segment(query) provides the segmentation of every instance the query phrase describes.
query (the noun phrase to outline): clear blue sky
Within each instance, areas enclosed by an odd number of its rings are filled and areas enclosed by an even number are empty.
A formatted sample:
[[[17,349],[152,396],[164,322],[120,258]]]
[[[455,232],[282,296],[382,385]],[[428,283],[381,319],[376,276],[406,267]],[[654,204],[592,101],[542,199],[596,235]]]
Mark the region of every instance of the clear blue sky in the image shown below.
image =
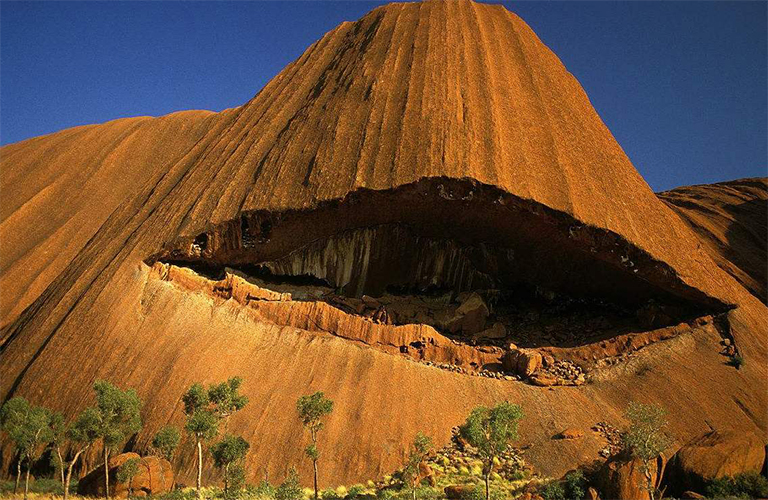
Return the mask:
[[[124,116],[159,115],[182,109],[223,109],[241,104],[257,93],[283,66],[301,54],[306,47],[343,20],[355,20],[380,3],[377,2],[0,2],[0,142],[4,144],[82,124],[100,122]],[[580,81],[598,111],[645,179],[656,191],[681,185],[766,175],[768,96],[766,38],[767,3],[763,2],[720,2],[505,2],[506,7],[523,17]]]

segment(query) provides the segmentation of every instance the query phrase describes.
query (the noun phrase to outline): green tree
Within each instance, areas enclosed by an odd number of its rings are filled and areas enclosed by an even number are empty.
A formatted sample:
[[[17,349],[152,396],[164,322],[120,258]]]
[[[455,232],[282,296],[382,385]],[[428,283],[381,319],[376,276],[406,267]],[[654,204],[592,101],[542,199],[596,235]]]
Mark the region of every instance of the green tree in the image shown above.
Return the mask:
[[[17,493],[21,475],[21,468],[24,457],[24,449],[26,441],[26,424],[28,420],[31,408],[27,400],[21,397],[14,397],[6,402],[0,409],[0,424],[3,430],[13,442],[17,458],[16,467],[17,471],[14,489],[14,496]]]
[[[518,425],[523,416],[522,408],[518,405],[507,402],[503,402],[491,408],[481,406],[473,409],[466,421],[460,428],[460,435],[477,449],[484,462],[483,472],[485,481],[486,500],[490,500],[490,475],[493,469],[494,459],[507,450],[512,441],[516,439],[518,434]]]
[[[317,446],[317,435],[323,426],[322,418],[331,413],[333,409],[333,402],[329,399],[325,398],[324,393],[319,391],[311,395],[306,395],[299,398],[297,402],[297,410],[299,414],[299,418],[304,426],[310,431],[311,442],[305,450],[306,455],[313,461],[314,483],[314,496],[315,500],[319,499],[318,484],[318,468],[317,464],[319,457],[319,452]]]
[[[102,440],[102,446],[105,480],[105,496],[109,499],[109,471],[108,462],[110,453],[141,429],[141,420],[140,416],[141,402],[134,389],[124,391],[107,381],[99,380],[94,383],[93,388],[96,393],[97,404],[95,408],[98,419],[98,435]]]
[[[28,498],[30,468],[33,463],[38,460],[43,451],[53,439],[53,431],[51,427],[52,414],[48,409],[31,405],[22,397],[11,398],[3,407],[0,418],[4,429],[14,442],[19,453],[19,462],[17,462],[17,477],[15,489],[17,489],[22,461],[26,462],[25,484],[24,491],[24,500]]]
[[[242,377],[232,377],[225,382],[213,385],[208,390],[208,396],[210,401],[214,406],[218,415],[224,422],[224,429],[226,430],[229,418],[232,414],[241,409],[249,402],[247,397],[237,393],[242,383]]]
[[[303,498],[303,494],[299,479],[298,473],[294,467],[291,467],[284,481],[275,489],[275,500],[300,500]]]
[[[202,499],[202,464],[203,458],[202,443],[215,437],[218,433],[219,423],[223,419],[227,420],[234,412],[243,408],[248,402],[247,397],[237,394],[242,380],[238,377],[232,377],[227,382],[210,386],[207,390],[201,383],[194,383],[182,397],[186,418],[185,430],[196,439],[198,471],[196,485],[197,497]]]
[[[51,411],[45,408],[32,406],[27,426],[27,440],[25,448],[25,455],[27,466],[25,477],[24,499],[28,499],[30,469],[33,463],[37,461],[44,450],[51,442],[53,438],[53,432],[51,428]]]
[[[17,476],[16,489],[18,485],[18,475],[20,471],[20,461],[26,462],[26,467],[24,491],[24,499],[28,499],[30,469],[33,463],[37,461],[44,450],[53,439],[53,431],[51,427],[52,414],[48,409],[31,405],[24,398],[13,398],[4,405],[2,415],[3,428],[7,431],[14,441],[19,452],[19,462],[17,466]]]
[[[72,474],[74,466],[83,453],[99,438],[100,419],[98,409],[91,407],[83,411],[66,429],[65,435],[74,453],[72,459],[67,462],[62,462],[62,466],[66,465],[66,469],[64,489],[64,500],[68,500]]]
[[[432,449],[432,442],[431,438],[419,432],[415,438],[410,448],[408,458],[402,472],[403,482],[411,488],[412,499],[416,500],[416,491],[418,486],[419,472],[419,466],[428,456]]]
[[[117,481],[123,483],[128,483],[128,497],[133,496],[132,483],[133,479],[139,472],[139,470],[141,459],[137,457],[134,457],[127,460],[119,466],[116,476]]]
[[[179,429],[174,426],[165,426],[158,431],[153,438],[151,445],[152,449],[159,455],[169,461],[172,461],[174,452],[180,443],[181,437]]]
[[[241,437],[227,434],[223,439],[211,447],[211,452],[216,467],[223,470],[224,474],[224,493],[225,497],[229,497],[230,475],[230,468],[242,463],[246,455],[250,444]]]
[[[629,422],[629,428],[623,435],[623,442],[626,449],[633,458],[639,459],[641,463],[640,467],[646,483],[639,485],[647,490],[651,500],[655,500],[656,492],[653,475],[652,462],[656,460],[663,451],[671,445],[672,441],[665,431],[667,425],[665,409],[658,405],[630,402],[625,412],[625,417]]]
[[[179,429],[174,426],[165,426],[158,431],[152,439],[151,446],[155,453],[171,462],[176,449],[180,443],[181,437]],[[163,474],[161,474],[161,481],[164,489],[165,487],[165,478]]]

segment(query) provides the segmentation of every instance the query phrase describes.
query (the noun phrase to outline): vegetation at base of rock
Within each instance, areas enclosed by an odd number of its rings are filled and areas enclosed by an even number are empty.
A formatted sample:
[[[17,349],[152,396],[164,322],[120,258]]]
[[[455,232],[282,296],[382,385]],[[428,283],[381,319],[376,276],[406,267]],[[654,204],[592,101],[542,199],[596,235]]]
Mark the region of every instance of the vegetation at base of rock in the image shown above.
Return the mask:
[[[587,487],[587,480],[584,474],[581,470],[578,470],[567,473],[564,479],[566,492],[569,498],[584,498]]]
[[[29,489],[29,494],[32,495],[38,494],[51,496],[49,495],[63,496],[64,491],[62,483],[57,478],[36,478],[34,481],[30,482]],[[10,480],[8,481],[0,481],[0,496],[7,496],[5,495],[15,496],[13,493],[14,485],[15,481]],[[69,487],[76,489],[77,485],[77,479],[74,479]]]
[[[651,500],[655,499],[658,495],[653,480],[652,462],[656,460],[659,455],[673,443],[665,431],[668,424],[666,418],[667,413],[665,409],[658,405],[630,402],[625,412],[625,417],[629,422],[629,427],[622,437],[626,450],[632,457],[641,460],[641,471],[645,479],[645,484],[641,485],[648,493]]]
[[[768,478],[756,472],[735,475],[734,477],[728,476],[709,481],[709,483],[706,487],[704,493],[707,498],[741,498],[745,499],[760,498],[768,498]]]
[[[297,401],[297,410],[301,421],[305,428],[310,431],[311,443],[306,447],[305,452],[307,456],[311,459],[313,464],[314,483],[314,496],[315,500],[319,499],[318,478],[318,469],[319,451],[317,447],[317,434],[322,429],[323,425],[322,419],[333,411],[333,402],[329,399],[325,397],[323,392],[319,391],[313,394],[300,397]]]
[[[420,432],[419,432],[412,443],[406,463],[402,471],[402,477],[404,484],[411,488],[412,495],[412,499],[416,500],[416,491],[418,487],[419,472],[419,468],[422,463],[428,456],[432,449],[432,442],[431,438]]]
[[[245,476],[242,464],[250,446],[242,437],[226,434],[222,440],[212,446],[210,450],[213,457],[215,466],[224,471],[224,495],[229,497],[230,489],[237,491],[242,488],[245,481]]]
[[[181,440],[181,434],[178,428],[171,426],[165,426],[158,431],[153,438],[151,445],[152,449],[160,456],[169,461],[173,460],[173,455]]]
[[[255,485],[246,485],[245,488],[246,496],[250,498],[275,498],[276,488],[266,480],[262,480],[259,484]]]
[[[276,488],[274,495],[275,500],[303,500],[303,492],[301,487],[298,473],[294,467],[291,467],[283,482]]]
[[[133,479],[138,473],[141,459],[137,457],[129,459],[121,465],[119,467],[117,471],[116,478],[118,482],[128,483],[128,493],[129,497],[133,495],[132,484]]]
[[[585,498],[587,484],[587,480],[584,474],[581,470],[570,471],[561,481],[554,480],[546,482],[543,486],[538,489],[538,494],[545,500],[557,500],[580,499]]]
[[[248,402],[248,398],[238,393],[243,380],[239,377],[233,377],[224,382],[212,385],[205,389],[202,384],[198,383],[193,384],[182,397],[186,419],[185,430],[195,438],[197,454],[197,469],[196,488],[198,498],[202,498],[202,475],[203,453],[202,443],[214,438],[218,434],[219,424],[223,420],[226,427],[229,417],[235,412],[243,408]]]
[[[0,422],[4,431],[12,438],[17,454],[17,470],[14,494],[18,488],[22,462],[26,462],[26,468],[24,488],[24,498],[27,499],[29,490],[29,479],[31,466],[40,456],[44,448],[55,438],[51,425],[52,413],[44,408],[31,405],[25,398],[15,397],[4,404],[0,412]]]
[[[96,436],[102,440],[102,446],[103,462],[105,470],[105,496],[109,499],[109,455],[133,435],[141,429],[140,409],[142,404],[135,390],[131,389],[123,391],[116,386],[104,380],[97,380],[93,386],[97,401],[94,410],[97,424],[96,429]]]
[[[312,441],[306,453],[313,462],[315,489],[302,488],[298,472],[291,466],[282,484],[275,487],[265,480],[257,485],[246,485],[247,473],[244,464],[250,445],[244,438],[228,433],[208,448],[216,467],[222,470],[224,487],[202,488],[198,478],[197,487],[171,491],[136,485],[145,460],[131,452],[115,458],[116,462],[104,471],[105,477],[113,477],[123,488],[131,496],[135,486],[156,499],[177,500],[192,498],[210,498],[266,500],[308,500],[313,497],[324,500],[371,500],[375,497],[387,500],[436,500],[440,498],[455,500],[507,500],[520,497],[533,500],[556,500],[594,498],[599,483],[589,484],[583,470],[571,471],[559,480],[536,476],[520,457],[526,448],[513,448],[523,414],[521,406],[504,401],[492,407],[475,407],[461,426],[454,427],[451,443],[435,451],[431,438],[423,433],[416,434],[402,468],[380,481],[325,489],[320,493],[317,488],[317,434],[323,427],[323,419],[333,411],[333,402],[320,392],[298,398],[296,406],[301,424],[310,431]],[[62,415],[30,405],[24,398],[13,398],[0,408],[0,425],[16,446],[18,471],[26,463],[27,473],[45,450],[49,450],[57,481],[43,479],[33,482],[31,492],[66,495],[74,464],[90,445],[100,439],[107,452],[140,429],[140,401],[132,390],[125,391],[101,381],[94,384],[97,404],[86,409],[69,424]],[[627,454],[641,464],[642,479],[631,479],[647,490],[649,499],[657,498],[655,471],[650,466],[672,442],[666,432],[666,412],[661,406],[631,402],[624,413],[630,425],[621,435],[615,456]],[[237,394],[241,382],[238,377],[224,383],[212,385],[207,389],[200,384],[193,384],[182,398],[187,419],[185,428],[195,439],[198,450],[198,474],[202,463],[201,441],[215,439],[223,422],[248,402]],[[768,497],[768,479],[754,473],[708,481],[705,492],[709,498],[745,498]],[[177,428],[168,425],[156,433],[149,447],[170,460],[182,439]],[[101,484],[101,469],[89,473]],[[84,477],[80,482],[81,494],[89,491]],[[11,483],[0,488],[0,494],[11,490]],[[595,480],[595,470],[589,470],[590,483]]]
[[[460,428],[459,432],[464,439],[478,450],[483,459],[483,473],[485,478],[486,500],[490,500],[490,475],[493,469],[494,462],[510,445],[513,440],[517,439],[518,433],[518,425],[523,416],[523,412],[520,406],[505,401],[492,408],[480,406],[473,409],[466,421]]]
[[[559,481],[554,480],[546,483],[538,490],[539,495],[545,500],[565,500],[572,497],[566,497],[566,491],[564,487]]]

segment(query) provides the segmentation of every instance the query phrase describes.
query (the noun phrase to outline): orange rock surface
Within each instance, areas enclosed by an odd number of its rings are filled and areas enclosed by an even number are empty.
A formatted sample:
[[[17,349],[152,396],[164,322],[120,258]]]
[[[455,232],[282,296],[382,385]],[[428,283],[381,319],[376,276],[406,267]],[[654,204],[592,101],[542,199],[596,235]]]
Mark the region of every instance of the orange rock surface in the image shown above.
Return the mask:
[[[768,302],[768,219],[768,178],[752,178],[714,184],[684,187],[661,193],[659,197],[681,216],[699,236],[706,249],[720,267],[729,273],[763,302]]]
[[[555,442],[550,437],[566,427],[588,428],[600,420],[623,424],[621,413],[630,399],[662,404],[671,412],[671,430],[680,443],[710,427],[730,426],[766,435],[768,309],[725,270],[682,218],[651,191],[595,112],[581,86],[522,20],[500,6],[454,1],[395,4],[377,8],[357,22],[345,22],[311,46],[245,105],[219,113],[185,112],[158,118],[135,118],[67,130],[3,147],[0,219],[1,397],[21,395],[71,416],[92,402],[91,383],[100,377],[137,390],[144,401],[144,427],[134,444],[143,451],[160,426],[183,423],[180,396],[194,382],[210,383],[240,374],[250,404],[230,419],[229,429],[252,443],[246,465],[253,478],[280,479],[292,463],[306,479],[312,468],[302,454],[307,439],[293,410],[298,396],[322,389],[336,404],[320,437],[322,485],[348,484],[383,475],[400,466],[409,443],[420,430],[444,444],[473,406],[507,399],[524,406],[521,441],[532,444],[526,459],[545,474],[557,475],[595,458],[604,444],[595,436]],[[421,326],[372,325],[361,331],[360,320],[319,303],[264,300],[255,308],[229,298],[161,279],[150,258],[182,249],[188,259],[200,234],[225,257],[244,257],[242,234],[224,231],[258,211],[286,221],[262,248],[284,254],[324,237],[358,227],[406,220],[431,237],[454,233],[477,239],[492,234],[514,246],[530,264],[539,257],[560,266],[547,277],[547,264],[525,278],[545,278],[562,287],[654,294],[727,317],[726,328],[747,363],[739,370],[726,365],[719,351],[723,333],[714,328],[688,328],[673,337],[647,345],[629,360],[613,365],[585,386],[545,388],[448,372],[375,345],[435,338],[434,353],[447,341]],[[192,443],[184,441],[175,464],[178,481],[191,485],[194,472]],[[489,353],[458,347],[450,355],[483,357]],[[471,187],[461,195],[441,188],[458,182]],[[209,466],[206,481],[218,477]]]

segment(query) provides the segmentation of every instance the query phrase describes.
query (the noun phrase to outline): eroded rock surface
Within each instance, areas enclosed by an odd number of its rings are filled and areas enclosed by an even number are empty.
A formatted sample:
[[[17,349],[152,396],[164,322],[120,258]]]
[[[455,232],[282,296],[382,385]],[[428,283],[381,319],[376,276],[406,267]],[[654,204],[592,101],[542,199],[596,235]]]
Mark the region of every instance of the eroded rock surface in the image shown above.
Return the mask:
[[[752,472],[757,474],[761,471],[766,458],[765,444],[763,438],[753,433],[725,430],[709,432],[696,437],[680,448],[670,460],[664,481],[669,485],[670,494],[679,494],[685,490],[704,491],[708,480]]]

